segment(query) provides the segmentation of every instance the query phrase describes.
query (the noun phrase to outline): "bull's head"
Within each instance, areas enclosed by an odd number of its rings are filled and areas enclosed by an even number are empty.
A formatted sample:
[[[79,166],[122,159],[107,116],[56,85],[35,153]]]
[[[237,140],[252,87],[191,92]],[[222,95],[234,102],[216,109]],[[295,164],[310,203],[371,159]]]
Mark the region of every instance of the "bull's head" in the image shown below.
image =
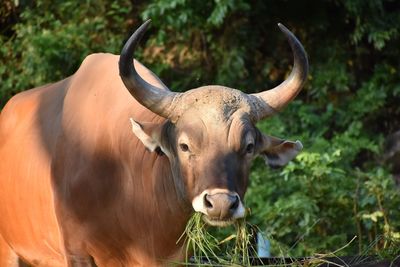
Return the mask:
[[[267,165],[280,166],[285,164],[296,156],[303,147],[299,141],[294,142],[268,136],[260,132],[255,126],[255,122],[272,115],[287,105],[300,91],[307,77],[308,67],[307,56],[301,44],[291,32],[281,24],[278,25],[288,39],[294,54],[294,66],[290,75],[284,82],[272,89],[256,94],[246,94],[238,90],[220,86],[205,86],[182,93],[177,93],[155,87],[144,81],[136,71],[132,63],[135,49],[151,21],[146,21],[128,40],[121,53],[119,65],[121,77],[125,85],[134,98],[153,112],[167,119],[162,125],[157,125],[132,121],[134,132],[150,151],[161,151],[169,158],[174,174],[182,184],[186,197],[192,204],[194,210],[205,214],[204,219],[212,225],[225,225],[246,214],[242,201],[247,187],[251,161],[255,156],[260,155],[265,158]]]

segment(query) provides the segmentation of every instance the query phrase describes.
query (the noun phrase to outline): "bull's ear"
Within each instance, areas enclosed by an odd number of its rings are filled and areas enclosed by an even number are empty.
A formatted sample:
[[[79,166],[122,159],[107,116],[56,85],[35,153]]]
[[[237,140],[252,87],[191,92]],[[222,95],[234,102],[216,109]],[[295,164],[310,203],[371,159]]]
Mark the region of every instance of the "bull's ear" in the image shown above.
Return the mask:
[[[266,164],[272,167],[277,167],[282,166],[286,164],[291,160],[296,157],[298,153],[302,150],[303,146],[301,142],[297,140],[298,141],[292,142],[294,141],[283,140],[278,138],[265,135],[262,135],[262,148],[260,154],[264,157]]]
[[[136,136],[144,145],[150,152],[154,152],[155,151],[159,153],[162,152],[166,153],[165,152],[162,147],[161,144],[161,136],[162,128],[163,124],[155,123],[139,123],[134,120],[130,118],[131,123],[133,132]]]

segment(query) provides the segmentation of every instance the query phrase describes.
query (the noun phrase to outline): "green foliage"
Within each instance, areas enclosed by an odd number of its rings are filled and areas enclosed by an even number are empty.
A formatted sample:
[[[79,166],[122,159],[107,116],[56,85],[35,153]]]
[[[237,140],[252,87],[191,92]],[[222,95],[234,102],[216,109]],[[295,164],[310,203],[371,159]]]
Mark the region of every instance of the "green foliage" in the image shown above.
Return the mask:
[[[378,252],[384,255],[398,253],[400,234],[400,193],[382,159],[383,141],[388,134],[400,129],[400,107],[399,42],[400,4],[393,0],[260,1],[238,0],[192,1],[184,0],[156,0],[146,3],[133,4],[129,1],[59,1],[39,0],[31,5],[25,4],[15,7],[12,1],[6,0],[8,4],[0,8],[2,30],[0,34],[0,88],[1,106],[10,97],[19,91],[63,78],[73,73],[87,54],[95,52],[118,52],[130,32],[142,21],[151,17],[153,24],[138,58],[158,74],[173,90],[185,90],[206,84],[220,84],[240,89],[250,93],[273,87],[289,74],[292,57],[288,44],[275,25],[280,21],[297,35],[309,53],[310,65],[309,79],[302,93],[279,115],[259,123],[259,128],[265,133],[293,140],[300,139],[304,145],[304,151],[291,163],[279,170],[267,168],[260,159],[255,162],[246,201],[252,212],[250,220],[264,230],[273,241],[273,250],[276,255],[283,253],[293,256],[301,256],[332,251],[345,245],[356,236],[356,240],[339,252],[345,254]]]
[[[156,1],[148,5],[141,15],[143,19],[151,18],[157,31],[149,40],[150,45],[144,55],[144,61],[159,66],[162,62],[161,66],[153,68],[161,76],[170,77],[169,83],[174,90],[184,90],[208,83],[213,83],[229,85],[238,78],[245,78],[247,74],[244,64],[244,57],[247,50],[244,31],[235,31],[242,27],[245,22],[232,15],[250,10],[250,5],[242,0],[231,0],[197,1],[195,5],[183,0],[166,1]]]
[[[378,51],[385,47],[387,41],[394,39],[399,36],[398,22],[400,18],[400,14],[397,12],[387,12],[391,7],[397,4],[392,1],[378,1],[370,0],[366,1],[358,0],[344,0],[343,3],[348,12],[348,16],[353,18],[356,26],[352,36],[352,41],[357,44],[364,38],[367,38],[368,42],[374,45],[374,46]]]

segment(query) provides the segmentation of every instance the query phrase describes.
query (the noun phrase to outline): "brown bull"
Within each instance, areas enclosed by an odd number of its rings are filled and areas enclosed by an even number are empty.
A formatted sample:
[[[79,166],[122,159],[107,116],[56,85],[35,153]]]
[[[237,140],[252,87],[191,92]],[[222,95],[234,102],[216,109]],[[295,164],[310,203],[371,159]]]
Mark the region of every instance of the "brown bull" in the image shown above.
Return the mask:
[[[62,81],[23,92],[12,98],[1,112],[0,121],[0,266],[18,266],[22,261],[37,266],[155,266],[182,260],[182,243],[176,244],[192,211],[202,212],[205,220],[213,225],[225,225],[244,215],[243,199],[248,183],[250,162],[257,155],[263,156],[270,165],[284,165],[302,149],[301,143],[282,140],[262,134],[255,126],[256,121],[272,115],[290,102],[298,93],[307,77],[308,65],[305,51],[294,35],[283,26],[278,25],[287,37],[294,53],[294,67],[288,79],[275,88],[256,94],[248,95],[234,89],[220,86],[205,86],[182,93],[171,92],[156,76],[137,61],[132,64],[135,47],[148,26],[147,21],[129,39],[120,56],[108,54],[97,54],[87,57],[74,75]]]

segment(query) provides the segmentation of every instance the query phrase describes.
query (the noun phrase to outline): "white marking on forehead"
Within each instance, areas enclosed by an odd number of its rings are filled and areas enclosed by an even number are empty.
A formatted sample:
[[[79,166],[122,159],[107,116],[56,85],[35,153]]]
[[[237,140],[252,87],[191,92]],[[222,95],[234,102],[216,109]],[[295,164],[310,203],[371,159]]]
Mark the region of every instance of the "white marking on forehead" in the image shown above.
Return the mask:
[[[226,189],[216,188],[212,189],[209,189],[205,190],[200,194],[195,197],[192,201],[192,205],[193,209],[197,212],[200,212],[206,215],[207,215],[207,210],[204,204],[204,198],[205,194],[212,195],[220,193],[224,193],[237,196],[239,199],[239,205],[232,217],[232,219],[236,219],[244,217],[245,213],[245,209],[239,195],[235,192],[230,191]]]

